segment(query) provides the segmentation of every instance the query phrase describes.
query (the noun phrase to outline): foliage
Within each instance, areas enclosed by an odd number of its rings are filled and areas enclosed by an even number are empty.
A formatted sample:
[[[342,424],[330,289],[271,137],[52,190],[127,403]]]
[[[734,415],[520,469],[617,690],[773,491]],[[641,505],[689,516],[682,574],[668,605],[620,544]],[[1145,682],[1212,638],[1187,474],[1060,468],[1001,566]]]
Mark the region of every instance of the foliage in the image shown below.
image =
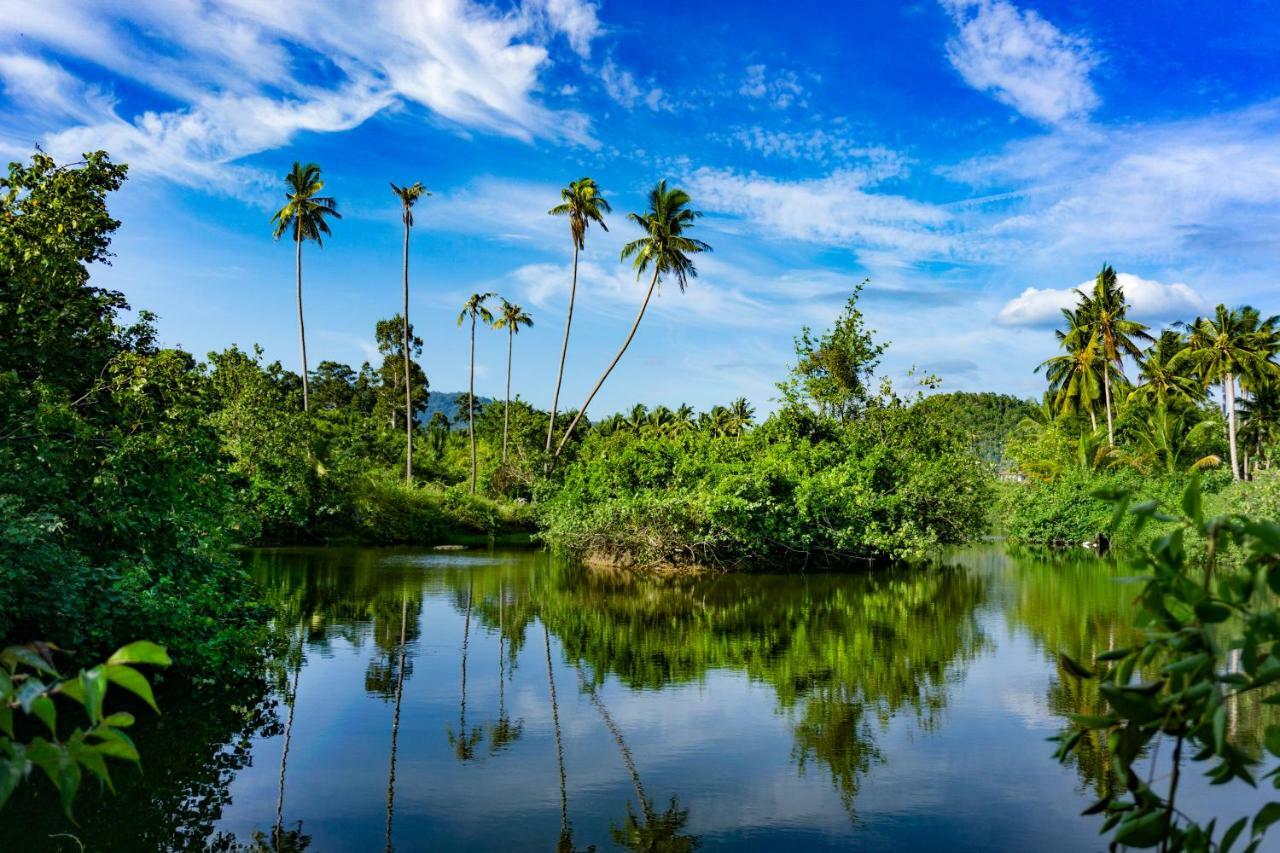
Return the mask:
[[[1006,444],[1010,434],[1036,409],[1032,403],[1011,395],[988,392],[950,392],[930,395],[918,403],[916,408],[919,413],[949,422],[967,435],[974,450],[981,459],[989,464],[1004,467],[1009,463],[1006,452]]]
[[[110,684],[134,694],[158,712],[149,682],[136,665],[168,666],[171,662],[164,649],[147,641],[136,641],[117,650],[106,662],[65,679],[54,666],[55,645],[36,642],[0,650],[0,810],[4,807],[19,785],[29,781],[33,771],[38,767],[57,790],[63,812],[74,821],[71,810],[85,772],[92,774],[101,784],[115,791],[107,759],[138,763],[140,758],[132,741],[123,730],[133,726],[134,715],[121,711],[107,714],[104,707]],[[59,725],[58,699],[81,707],[89,727]],[[19,733],[38,725],[48,733],[19,740]]]
[[[1138,525],[1157,520],[1176,525],[1136,557],[1135,565],[1148,576],[1139,598],[1138,636],[1134,644],[1098,654],[1089,665],[1064,657],[1064,664],[1077,678],[1097,679],[1108,709],[1093,715],[1073,715],[1073,729],[1058,737],[1057,758],[1067,760],[1090,731],[1105,734],[1112,759],[1111,787],[1085,814],[1104,813],[1103,833],[1114,830],[1113,844],[1179,850],[1228,850],[1248,831],[1248,850],[1257,850],[1268,827],[1280,817],[1280,802],[1267,802],[1250,821],[1243,817],[1217,835],[1216,819],[1200,826],[1178,808],[1177,794],[1185,749],[1195,763],[1212,762],[1207,774],[1216,785],[1237,780],[1254,787],[1257,760],[1227,737],[1228,707],[1242,697],[1259,691],[1268,704],[1280,703],[1274,687],[1280,677],[1280,615],[1274,595],[1280,592],[1280,527],[1274,521],[1259,521],[1238,515],[1206,517],[1200,484],[1193,476],[1183,493],[1177,515],[1166,515],[1158,501],[1146,501],[1131,508]],[[1214,572],[1217,553],[1229,543],[1247,553],[1241,572]],[[1130,492],[1117,489],[1103,495],[1114,502],[1114,518],[1121,519],[1130,503]],[[1193,533],[1209,543],[1201,561],[1190,558],[1185,537]],[[1169,761],[1168,787],[1161,792],[1153,781],[1158,760]],[[1267,751],[1280,758],[1280,726],[1270,726],[1265,741]],[[1151,754],[1152,774],[1138,773],[1138,764]],[[1263,775],[1280,789],[1280,767]],[[1239,653],[1241,670],[1226,664],[1230,652]],[[1155,752],[1156,745],[1170,741],[1171,751]]]

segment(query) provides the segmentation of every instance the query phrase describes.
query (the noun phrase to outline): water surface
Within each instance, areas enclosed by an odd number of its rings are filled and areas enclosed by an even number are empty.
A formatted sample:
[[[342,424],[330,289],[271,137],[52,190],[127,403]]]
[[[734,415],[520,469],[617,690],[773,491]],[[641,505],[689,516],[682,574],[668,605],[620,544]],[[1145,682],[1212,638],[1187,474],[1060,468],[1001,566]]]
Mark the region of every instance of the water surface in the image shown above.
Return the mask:
[[[583,570],[534,552],[443,552],[383,549],[268,550],[248,557],[278,615],[273,668],[266,685],[199,690],[165,699],[165,716],[138,733],[145,766],[141,776],[123,771],[119,796],[82,803],[77,834],[90,850],[204,849],[359,850],[737,849],[1102,850],[1097,821],[1078,814],[1099,795],[1105,756],[1095,748],[1065,768],[1052,760],[1048,737],[1063,729],[1066,714],[1099,707],[1096,691],[1061,672],[1053,653],[1062,649],[1081,658],[1125,642],[1135,588],[1100,561],[1052,565],[1010,558],[993,546],[960,552],[941,566],[867,574],[735,575],[657,580]],[[48,798],[27,795],[7,809],[0,832],[21,831],[35,849],[76,849]],[[1234,815],[1262,805],[1264,795],[1208,787],[1193,775],[1184,800],[1194,813]],[[1256,708],[1232,708],[1231,735],[1255,749],[1261,723]]]

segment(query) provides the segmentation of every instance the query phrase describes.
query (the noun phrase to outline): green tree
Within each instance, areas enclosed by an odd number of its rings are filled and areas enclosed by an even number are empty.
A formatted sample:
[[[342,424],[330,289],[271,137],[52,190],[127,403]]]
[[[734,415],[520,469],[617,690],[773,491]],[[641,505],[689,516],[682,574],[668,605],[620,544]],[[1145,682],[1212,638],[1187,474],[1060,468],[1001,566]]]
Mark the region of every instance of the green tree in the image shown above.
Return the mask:
[[[508,443],[510,399],[510,389],[514,338],[521,326],[529,327],[533,326],[533,319],[521,306],[513,304],[503,297],[498,315],[492,326],[497,329],[505,329],[509,331],[508,361],[506,375],[506,388],[504,402],[504,417],[502,439],[502,461],[506,464],[508,453]],[[554,411],[551,418],[554,419]]]
[[[1062,312],[1068,328],[1054,332],[1066,353],[1051,358],[1037,366],[1036,371],[1045,370],[1056,414],[1066,415],[1087,412],[1093,430],[1097,429],[1095,410],[1096,403],[1103,394],[1104,365],[1100,355],[1100,343],[1088,328],[1088,322],[1081,312],[1064,309]]]
[[[1104,396],[1107,418],[1109,444],[1115,444],[1111,377],[1113,373],[1123,378],[1122,359],[1126,354],[1138,359],[1142,351],[1138,341],[1153,341],[1144,325],[1126,318],[1129,305],[1112,267],[1105,264],[1096,278],[1092,292],[1081,296],[1078,310],[1085,322],[1084,330],[1097,341],[1103,365],[1102,371]]]
[[[1179,331],[1168,329],[1163,331],[1155,341],[1138,359],[1139,381],[1129,396],[1129,401],[1156,406],[1179,406],[1194,405],[1204,398],[1204,390],[1195,377],[1174,367],[1173,363],[1178,354],[1187,348],[1186,338]]]
[[[423,341],[414,334],[411,324],[407,340],[409,345],[408,373],[404,367],[406,353],[403,348],[406,339],[403,335],[404,327],[402,317],[398,314],[388,319],[378,321],[375,328],[375,337],[379,352],[384,360],[377,373],[379,381],[376,396],[375,412],[388,419],[392,430],[397,429],[400,423],[399,414],[404,413],[411,426],[415,425],[417,418],[426,408],[429,397],[428,384],[425,373],[416,359],[422,353]],[[407,393],[404,386],[406,375],[410,381]]]
[[[603,215],[612,211],[608,201],[602,196],[594,179],[585,176],[561,189],[561,203],[550,210],[549,215],[568,216],[574,252],[570,295],[567,309],[565,330],[547,432],[545,452],[550,453],[558,408],[558,403],[567,353],[576,294],[579,252],[585,249],[585,234],[591,223],[596,222],[603,230],[608,231]]]
[[[414,222],[412,209],[421,197],[430,193],[419,181],[411,185],[401,186],[390,183],[393,192],[401,204],[401,216],[404,227],[403,270],[403,292],[402,343],[405,389],[405,410],[410,413],[413,408],[412,394],[413,380],[411,367],[410,346],[411,330],[409,308],[409,233]],[[413,446],[414,424],[413,418],[409,416],[406,420],[406,482],[413,483]]]
[[[285,177],[287,203],[271,217],[275,224],[274,236],[277,240],[289,231],[295,243],[297,301],[301,348],[303,395],[303,411],[309,411],[309,388],[302,292],[302,241],[314,240],[319,248],[324,236],[332,234],[327,217],[340,218],[334,198],[318,195],[326,185],[320,176],[320,167],[312,162],[304,166],[296,160],[291,171]]]
[[[477,467],[474,423],[475,411],[474,379],[475,357],[475,335],[477,320],[483,321],[486,325],[492,326],[495,318],[486,305],[487,300],[495,296],[494,292],[475,293],[467,299],[457,321],[460,327],[466,318],[470,318],[470,353],[468,399],[467,411],[470,448],[470,491],[474,494],[476,490]]]
[[[654,270],[649,287],[631,328],[620,349],[597,382],[560,440],[555,453],[558,457],[594,398],[631,343],[662,275],[674,276],[682,293],[687,289],[689,279],[697,276],[697,270],[690,256],[710,249],[706,242],[686,236],[702,213],[688,208],[691,199],[683,189],[669,188],[663,179],[649,193],[649,209],[644,214],[632,212],[627,217],[645,232],[645,236],[624,245],[621,254],[622,261],[632,257],[638,280],[651,266]]]

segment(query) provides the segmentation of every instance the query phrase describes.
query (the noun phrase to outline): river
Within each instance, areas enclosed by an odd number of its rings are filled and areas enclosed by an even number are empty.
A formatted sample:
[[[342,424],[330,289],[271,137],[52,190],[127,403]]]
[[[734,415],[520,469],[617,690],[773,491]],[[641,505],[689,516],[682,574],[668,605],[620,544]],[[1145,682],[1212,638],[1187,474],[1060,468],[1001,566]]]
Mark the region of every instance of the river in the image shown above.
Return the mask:
[[[4,813],[0,833],[22,833],[26,849],[75,850],[70,831],[90,850],[394,850],[827,849],[1052,851],[1103,849],[1098,820],[1078,815],[1100,792],[1103,752],[1087,749],[1068,767],[1054,762],[1048,738],[1064,728],[1066,714],[1099,707],[1096,689],[1065,674],[1054,655],[1061,649],[1081,659],[1125,641],[1135,587],[1104,562],[1019,559],[986,545],[956,552],[935,566],[851,574],[733,575],[647,579],[574,567],[535,551],[451,552],[398,549],[262,549],[246,556],[277,614],[273,665],[266,684],[165,693],[162,717],[140,728],[143,773],[121,769],[117,797],[88,797],[78,806],[79,828],[65,824],[48,795],[19,797]],[[1184,800],[1196,814],[1238,815],[1257,808],[1266,794],[1210,787],[1192,774]],[[1262,722],[1258,707],[1232,707],[1231,736],[1256,750]]]

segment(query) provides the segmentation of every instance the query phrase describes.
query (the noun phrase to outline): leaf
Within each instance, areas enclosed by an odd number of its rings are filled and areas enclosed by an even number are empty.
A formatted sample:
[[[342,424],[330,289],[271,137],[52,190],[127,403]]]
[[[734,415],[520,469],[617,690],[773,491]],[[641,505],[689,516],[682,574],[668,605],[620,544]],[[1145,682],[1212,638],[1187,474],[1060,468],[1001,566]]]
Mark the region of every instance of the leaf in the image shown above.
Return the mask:
[[[46,687],[43,683],[33,678],[25,681],[20,685],[16,692],[15,698],[24,713],[30,714],[32,706],[36,699],[45,693]]]
[[[1112,661],[1122,659],[1131,653],[1132,649],[1128,647],[1123,647],[1110,650],[1097,655],[1096,660],[1100,662],[1107,661]]]
[[[108,680],[140,697],[154,710],[159,713],[149,682],[141,673],[125,665],[113,665],[109,664],[103,667]]]
[[[23,763],[15,760],[0,758],[0,810],[3,810],[6,803],[24,776]]]
[[[1273,824],[1280,819],[1280,802],[1272,801],[1263,806],[1256,814],[1253,820],[1252,830],[1252,834],[1256,836],[1262,834]]]
[[[31,703],[31,713],[44,723],[52,737],[56,737],[56,708],[52,698],[47,694],[43,693]]]
[[[1061,653],[1059,658],[1065,669],[1072,675],[1081,678],[1094,678],[1094,673],[1086,668],[1064,653]]]
[[[1280,757],[1280,725],[1270,725],[1266,727],[1264,739],[1266,749],[1275,756]]]
[[[1202,495],[1201,484],[1199,475],[1193,475],[1189,479],[1182,496],[1181,505],[1186,516],[1199,526],[1203,520]]]
[[[1154,697],[1121,688],[1113,684],[1104,684],[1099,687],[1101,693],[1115,711],[1123,717],[1141,723],[1153,720],[1161,716]]]
[[[1218,706],[1214,712],[1212,721],[1213,729],[1215,751],[1220,754],[1224,751],[1225,745],[1227,718],[1227,707],[1225,704]]]
[[[56,677],[58,674],[55,668],[30,646],[11,646],[0,651],[0,660],[12,671],[20,664],[38,672]]]
[[[1219,846],[1220,853],[1228,853],[1231,847],[1240,835],[1247,825],[1248,819],[1243,817],[1233,823],[1224,834]]]
[[[1225,621],[1231,616],[1231,610],[1226,606],[1209,601],[1203,601],[1195,606],[1195,612],[1197,616],[1203,623],[1210,624],[1220,623]]]
[[[1122,822],[1116,832],[1114,839],[1116,843],[1133,847],[1143,848],[1157,846],[1167,835],[1169,814],[1163,809],[1143,814],[1139,813]]]
[[[92,723],[96,725],[103,717],[103,705],[107,688],[107,676],[101,665],[88,670],[82,670],[79,676],[80,683],[84,690],[83,704],[89,716]]]
[[[171,665],[171,660],[164,648],[150,641],[136,641],[117,650],[107,661],[107,665],[126,664],[147,664],[166,667]]]

